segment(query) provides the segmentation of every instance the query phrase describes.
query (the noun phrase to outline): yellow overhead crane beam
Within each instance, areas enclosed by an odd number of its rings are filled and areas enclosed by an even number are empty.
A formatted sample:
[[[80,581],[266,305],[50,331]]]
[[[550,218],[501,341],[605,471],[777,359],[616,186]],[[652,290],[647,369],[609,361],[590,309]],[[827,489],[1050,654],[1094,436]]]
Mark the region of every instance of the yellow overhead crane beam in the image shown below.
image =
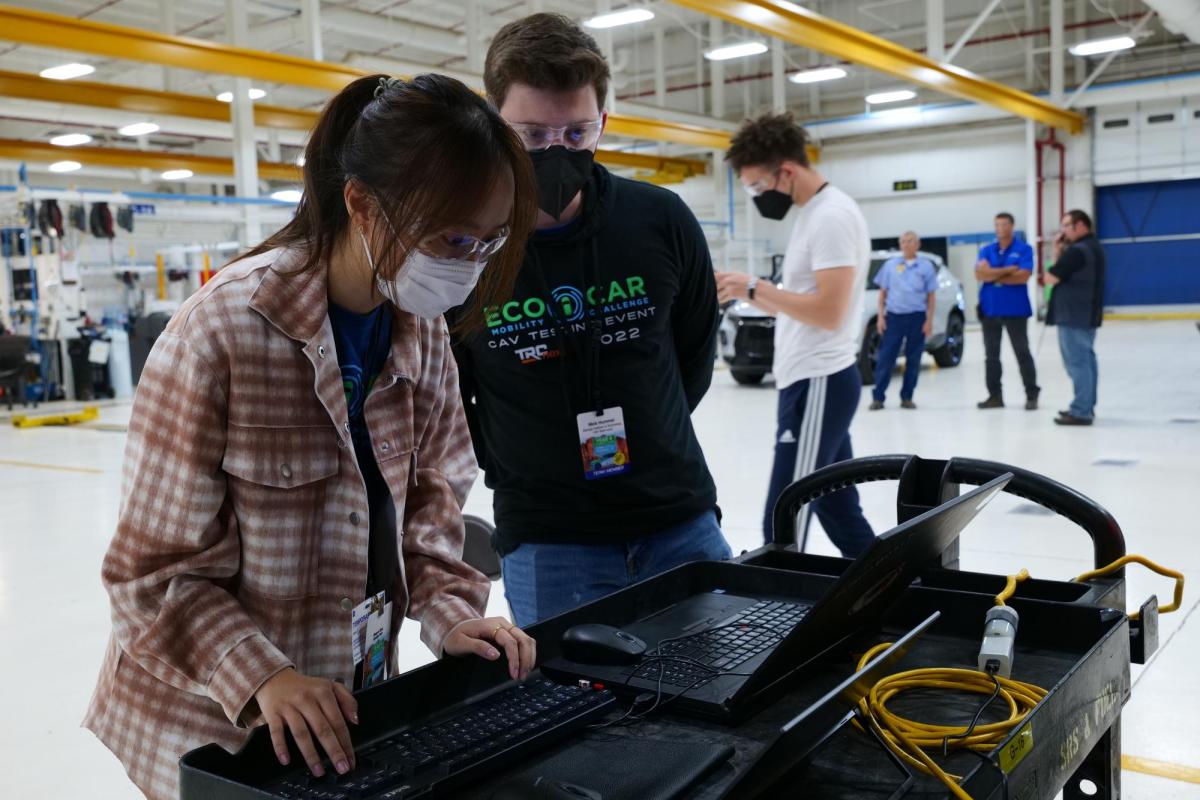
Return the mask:
[[[226,158],[125,149],[86,146],[63,148],[46,143],[7,139],[0,139],[0,159],[52,162],[69,159],[91,166],[101,166],[128,169],[149,169],[159,171],[185,168],[202,175],[234,175],[233,161]],[[293,164],[259,161],[258,170],[260,178],[297,182],[301,176],[301,170]]]
[[[297,85],[336,92],[352,80],[374,72],[332,63],[306,59],[129,27],[109,24],[0,4],[0,39],[63,50],[69,50],[184,69],[232,75],[267,82]],[[609,114],[608,132],[617,135],[717,149],[727,149],[730,133],[696,126],[621,114]],[[256,113],[257,124],[295,128],[295,120],[277,119],[269,123]],[[151,95],[167,95],[163,93],[146,92],[142,102],[153,102]],[[274,108],[276,112],[306,113],[298,110]],[[229,119],[227,108],[221,119]],[[208,107],[196,106],[208,114]],[[164,110],[160,113],[182,113]]]
[[[28,74],[0,70],[0,96],[6,96],[128,111],[228,122],[230,117],[230,105],[216,99],[87,81],[57,81]],[[649,169],[655,172],[686,177],[707,174],[707,161],[699,159],[664,157],[601,149],[597,154],[597,161],[614,166]],[[254,103],[256,125],[303,131],[310,131],[318,119],[318,112],[302,109],[265,105]],[[188,166],[195,172],[227,174],[224,170],[198,169]],[[705,130],[682,125],[676,127],[702,135]],[[73,148],[71,152],[81,154],[88,149]]]
[[[41,142],[0,138],[0,159],[52,162],[68,158],[88,165],[132,169],[149,169],[159,171],[185,168],[202,175],[234,175],[233,160],[217,157],[131,149],[87,146],[64,148]],[[601,148],[597,154],[597,160],[614,166],[647,170],[665,177],[673,176],[677,182],[707,172],[707,162],[700,159],[675,158],[612,150]],[[298,182],[301,178],[301,169],[292,164],[259,161],[258,167],[260,178]]]
[[[1040,98],[982,77],[960,67],[935,61],[915,51],[823,16],[786,0],[672,0],[678,5],[740,25],[831,56],[869,67],[904,80],[925,86],[947,94],[994,106],[1016,115],[1077,134],[1084,129],[1084,117]]]
[[[29,74],[0,70],[0,96],[5,96],[150,114],[158,114],[225,122],[230,122],[230,104],[211,98],[89,81],[72,80],[68,81],[52,80]],[[255,124],[264,127],[304,131],[311,130],[317,119],[317,112],[262,104],[256,102],[254,106]]]

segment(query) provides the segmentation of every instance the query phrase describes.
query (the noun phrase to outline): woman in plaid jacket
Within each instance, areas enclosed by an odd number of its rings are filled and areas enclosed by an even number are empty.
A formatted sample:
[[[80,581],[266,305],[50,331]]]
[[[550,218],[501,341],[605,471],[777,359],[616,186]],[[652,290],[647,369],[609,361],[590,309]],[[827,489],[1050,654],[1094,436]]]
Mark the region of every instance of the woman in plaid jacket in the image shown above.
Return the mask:
[[[496,113],[463,84],[437,75],[401,81],[376,76],[352,82],[327,104],[306,148],[303,197],[291,223],[223,270],[176,313],[147,361],[134,402],[125,461],[123,504],[101,575],[112,604],[113,632],[85,724],[120,758],[134,782],[151,799],[178,796],[178,757],[208,741],[239,749],[253,726],[267,723],[280,761],[288,762],[287,729],[314,774],[354,767],[349,727],[357,723],[357,704],[348,686],[363,678],[352,651],[351,612],[367,599],[383,595],[392,605],[391,642],[405,615],[421,622],[423,641],[437,654],[507,657],[511,676],[524,679],[536,659],[533,640],[503,618],[483,619],[490,583],[462,560],[462,506],[476,471],[442,312],[464,301],[475,286],[479,305],[495,303],[510,291],[535,214],[536,189],[523,147]]]

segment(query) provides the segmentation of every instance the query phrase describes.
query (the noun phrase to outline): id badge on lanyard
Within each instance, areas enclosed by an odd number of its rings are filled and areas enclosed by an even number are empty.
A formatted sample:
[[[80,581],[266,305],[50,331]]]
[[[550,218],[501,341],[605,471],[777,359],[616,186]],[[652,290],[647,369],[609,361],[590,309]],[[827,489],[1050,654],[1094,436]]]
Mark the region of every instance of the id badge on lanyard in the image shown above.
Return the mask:
[[[352,654],[357,671],[361,668],[362,681],[360,689],[382,682],[388,677],[388,650],[390,639],[392,603],[386,600],[386,592],[380,592],[353,609],[351,622]]]

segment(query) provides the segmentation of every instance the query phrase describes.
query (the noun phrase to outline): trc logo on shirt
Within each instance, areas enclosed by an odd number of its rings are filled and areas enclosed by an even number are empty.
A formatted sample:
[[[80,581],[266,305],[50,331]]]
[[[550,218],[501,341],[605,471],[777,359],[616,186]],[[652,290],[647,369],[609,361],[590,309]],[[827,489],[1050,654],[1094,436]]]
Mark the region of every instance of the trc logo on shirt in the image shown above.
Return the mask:
[[[517,357],[523,365],[529,364],[548,359],[559,357],[560,354],[558,350],[551,350],[548,345],[543,344],[530,347],[516,349],[515,353]]]

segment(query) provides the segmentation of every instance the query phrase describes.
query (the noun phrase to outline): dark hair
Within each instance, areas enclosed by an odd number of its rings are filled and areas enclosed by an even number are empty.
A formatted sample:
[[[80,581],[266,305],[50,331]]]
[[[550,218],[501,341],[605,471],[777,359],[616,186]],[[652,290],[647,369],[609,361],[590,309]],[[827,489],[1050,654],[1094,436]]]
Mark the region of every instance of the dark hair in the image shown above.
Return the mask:
[[[539,13],[516,20],[502,27],[492,40],[485,59],[484,78],[486,92],[497,108],[502,106],[513,83],[522,83],[537,89],[557,91],[572,91],[588,85],[594,86],[599,108],[605,107],[610,75],[609,67],[595,40],[570,19],[560,14]]]
[[[1069,217],[1074,224],[1082,224],[1086,226],[1090,232],[1093,228],[1092,220],[1088,214],[1082,210],[1078,209],[1073,209],[1065,213],[1064,216]]]
[[[1015,218],[1011,213],[1007,212],[1000,212],[995,215],[995,219],[1006,219],[1010,224],[1015,226]]]
[[[374,226],[371,244],[378,274],[390,279],[399,270],[407,253],[421,242],[469,219],[509,169],[515,186],[508,243],[493,257],[481,276],[470,307],[457,316],[465,330],[482,321],[482,308],[506,299],[522,263],[524,245],[536,221],[536,185],[524,146],[493,107],[462,83],[446,76],[427,74],[405,81],[376,75],[353,80],[326,104],[305,148],[304,191],[292,221],[241,258],[283,247],[302,249],[306,253],[300,272],[326,262],[351,224],[344,197],[345,184],[352,180],[374,199],[388,224]]]
[[[808,167],[809,161],[806,147],[808,139],[807,133],[796,121],[791,113],[772,114],[768,113],[753,120],[746,120],[733,137],[725,159],[738,173],[745,167],[755,166],[778,167],[786,160]]]

